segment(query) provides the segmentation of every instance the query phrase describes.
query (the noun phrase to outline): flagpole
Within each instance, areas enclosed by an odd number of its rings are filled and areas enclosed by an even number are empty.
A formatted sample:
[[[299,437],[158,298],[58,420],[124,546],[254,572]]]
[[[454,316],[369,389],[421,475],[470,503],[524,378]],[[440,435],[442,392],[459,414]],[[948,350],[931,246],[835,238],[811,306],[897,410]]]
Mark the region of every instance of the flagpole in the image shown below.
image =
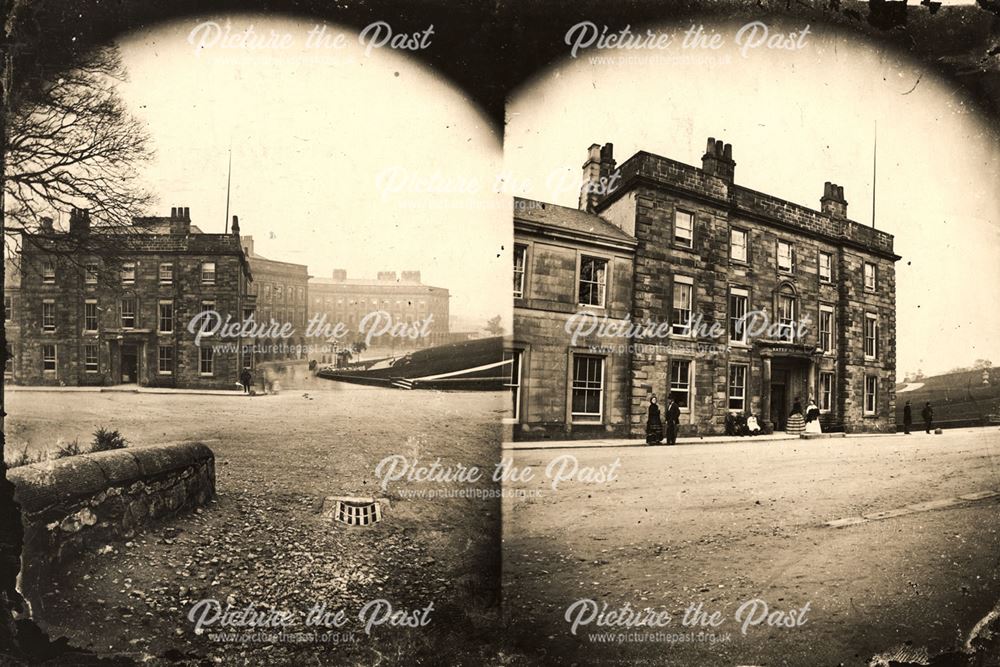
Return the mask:
[[[226,202],[225,225],[225,233],[228,234],[229,211],[230,203],[231,170],[232,156],[232,151],[230,146],[229,155],[229,163],[227,181],[227,197]]]
[[[875,120],[874,131],[873,162],[873,178],[872,201],[872,227],[875,228],[876,212],[876,190],[877,168],[877,120]]]

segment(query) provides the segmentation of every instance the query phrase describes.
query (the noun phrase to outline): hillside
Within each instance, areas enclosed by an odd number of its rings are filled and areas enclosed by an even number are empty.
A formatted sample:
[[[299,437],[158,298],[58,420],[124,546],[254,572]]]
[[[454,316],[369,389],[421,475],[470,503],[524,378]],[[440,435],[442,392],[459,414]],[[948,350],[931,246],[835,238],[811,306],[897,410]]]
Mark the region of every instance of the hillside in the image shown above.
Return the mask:
[[[945,425],[949,422],[985,419],[988,414],[1000,413],[1000,368],[993,368],[988,370],[989,376],[989,385],[983,385],[983,370],[955,372],[924,378],[922,386],[909,390],[905,390],[906,384],[897,384],[896,391],[897,423],[902,423],[903,408],[907,400],[911,400],[915,422],[920,422],[920,411],[925,403],[930,400],[935,414],[935,421]]]

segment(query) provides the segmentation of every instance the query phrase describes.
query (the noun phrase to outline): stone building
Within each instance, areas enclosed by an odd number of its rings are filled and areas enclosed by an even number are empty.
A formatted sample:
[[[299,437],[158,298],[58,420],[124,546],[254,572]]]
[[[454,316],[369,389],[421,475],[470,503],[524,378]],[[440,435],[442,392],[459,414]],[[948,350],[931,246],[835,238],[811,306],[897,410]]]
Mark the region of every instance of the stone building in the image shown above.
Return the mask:
[[[415,324],[424,322],[428,315],[432,318],[428,327],[429,336],[417,339],[403,339],[378,336],[373,341],[373,347],[422,348],[449,342],[449,289],[422,284],[420,271],[403,271],[398,278],[395,271],[378,272],[376,279],[348,279],[346,270],[334,269],[331,278],[310,277],[309,288],[310,303],[309,318],[319,314],[326,316],[326,323],[332,326],[341,321],[352,333],[351,337],[343,339],[342,343],[347,345],[365,336],[360,332],[363,322],[369,332],[375,321],[374,314],[365,322],[366,316],[381,311],[391,316],[393,323]]]
[[[577,330],[574,314],[584,311],[596,317],[625,318],[631,309],[635,239],[591,212],[525,199],[514,200],[514,330],[505,355],[510,360],[508,388],[511,400],[507,421],[513,423],[514,438],[577,437],[627,434],[631,375],[627,350],[602,347],[608,342],[593,334],[574,337],[566,329]]]
[[[43,219],[38,233],[22,236],[17,270],[20,286],[13,298],[11,316],[19,332],[13,351],[12,381],[22,384],[85,386],[136,383],[143,386],[234,389],[243,363],[239,340],[214,339],[197,346],[187,324],[196,315],[209,309],[238,322],[252,302],[247,291],[252,276],[240,244],[238,225],[231,234],[205,234],[192,224],[188,207],[174,207],[169,217],[136,218],[129,228],[92,227],[88,212],[74,209],[66,232],[55,229],[51,219]]]
[[[296,334],[287,340],[261,340],[256,343],[255,362],[306,359],[305,347],[309,344],[304,335],[308,319],[308,266],[269,259],[256,253],[252,236],[242,236],[241,240],[254,279],[249,288],[249,294],[255,298],[255,318],[262,323],[273,319],[280,323],[290,322]]]
[[[818,211],[734,184],[735,162],[731,145],[710,138],[700,168],[641,151],[616,167],[611,144],[591,146],[585,166],[580,208],[605,220],[636,241],[629,320],[650,325],[622,343],[629,343],[631,393],[620,408],[627,416],[622,424],[614,423],[614,408],[604,418],[607,430],[626,428],[634,438],[642,435],[650,395],[673,395],[681,405],[681,435],[723,433],[728,413],[754,414],[769,427],[782,430],[795,399],[816,398],[824,428],[852,432],[893,431],[895,408],[895,286],[893,236],[849,220],[843,188],[826,182]],[[530,376],[543,371],[526,364],[522,372]],[[538,269],[529,262],[524,269],[528,277]],[[541,266],[537,280],[547,280],[547,270]]]

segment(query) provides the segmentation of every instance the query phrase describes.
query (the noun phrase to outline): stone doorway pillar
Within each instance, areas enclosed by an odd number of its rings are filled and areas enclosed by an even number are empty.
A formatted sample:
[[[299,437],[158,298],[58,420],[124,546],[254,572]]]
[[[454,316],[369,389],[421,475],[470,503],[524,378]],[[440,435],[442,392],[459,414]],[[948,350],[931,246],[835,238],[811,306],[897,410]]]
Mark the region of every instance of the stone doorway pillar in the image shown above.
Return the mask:
[[[770,423],[771,389],[772,370],[771,367],[771,357],[769,356],[762,356],[762,362],[763,368],[762,377],[761,400],[761,414],[759,420],[762,427],[766,424],[773,428],[773,424]]]

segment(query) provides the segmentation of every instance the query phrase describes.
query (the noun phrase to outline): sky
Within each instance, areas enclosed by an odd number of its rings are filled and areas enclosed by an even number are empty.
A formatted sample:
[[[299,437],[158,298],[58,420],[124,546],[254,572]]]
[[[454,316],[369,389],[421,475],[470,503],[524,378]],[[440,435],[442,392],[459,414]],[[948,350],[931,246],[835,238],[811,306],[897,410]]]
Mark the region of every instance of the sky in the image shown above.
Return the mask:
[[[669,48],[659,52],[660,61],[649,61],[650,52],[581,51],[576,59],[567,56],[510,97],[505,138],[505,169],[517,177],[520,195],[575,207],[579,198],[574,188],[549,187],[563,175],[579,178],[589,144],[612,142],[619,165],[640,149],[698,166],[709,136],[733,143],[736,183],[817,209],[825,180],[844,186],[849,218],[866,225],[872,224],[873,147],[877,122],[876,227],[895,235],[897,294],[897,374],[945,372],[984,357],[1000,364],[1000,311],[997,294],[1000,273],[1000,143],[956,87],[915,62],[904,61],[853,38],[812,26],[800,49],[749,49],[744,59],[734,41],[740,24],[704,25],[721,33],[725,45],[707,54]],[[800,31],[802,24],[769,25],[770,33]],[[678,29],[664,25],[654,29],[669,33]],[[648,60],[616,60],[621,56]]]
[[[451,314],[464,322],[482,323],[495,314],[510,318],[509,257],[510,207],[489,188],[501,162],[501,141],[479,109],[447,81],[401,50],[361,46],[357,31],[326,23],[325,43],[317,46],[316,22],[248,15],[194,17],[126,36],[118,41],[130,79],[120,90],[131,112],[146,124],[157,155],[143,175],[148,188],[160,199],[155,214],[167,215],[172,206],[189,206],[193,223],[206,232],[223,232],[226,215],[227,175],[230,147],[233,155],[229,214],[239,216],[242,233],[254,236],[255,252],[272,259],[306,264],[313,276],[329,277],[334,268],[346,269],[350,278],[374,278],[378,271],[421,270],[423,282],[451,290]]]

